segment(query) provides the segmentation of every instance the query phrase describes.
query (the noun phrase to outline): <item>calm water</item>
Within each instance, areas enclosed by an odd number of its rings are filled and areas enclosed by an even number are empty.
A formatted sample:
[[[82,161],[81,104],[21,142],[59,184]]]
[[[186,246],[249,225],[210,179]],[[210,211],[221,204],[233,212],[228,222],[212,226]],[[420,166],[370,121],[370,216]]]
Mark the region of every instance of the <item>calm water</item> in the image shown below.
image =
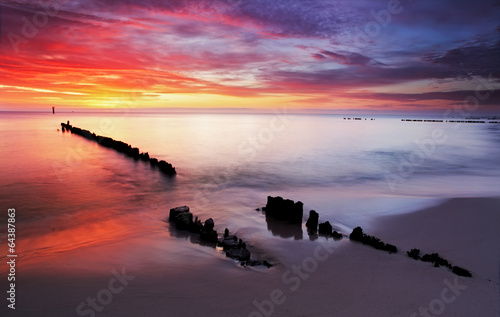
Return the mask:
[[[328,220],[345,232],[375,214],[410,211],[444,198],[463,196],[498,196],[500,185],[500,124],[413,123],[400,121],[400,117],[353,121],[337,116],[308,115],[152,114],[4,114],[0,115],[0,142],[2,153],[0,160],[0,205],[2,209],[15,208],[17,212],[18,242],[25,260],[135,237],[158,236],[162,242],[172,246],[169,252],[175,252],[182,242],[163,220],[172,206],[189,205],[202,220],[213,216],[218,230],[228,227],[256,245],[269,238],[276,243],[264,243],[271,253],[279,248],[280,238],[291,236],[270,223],[255,208],[265,205],[267,195],[278,195],[305,202],[305,210],[316,209],[320,214],[320,221]],[[135,162],[116,152],[101,147],[78,136],[57,131],[60,123],[69,120],[75,126],[128,143],[155,157],[172,163],[178,171],[176,178],[167,178],[144,162]],[[4,224],[6,214],[2,213],[0,217]]]

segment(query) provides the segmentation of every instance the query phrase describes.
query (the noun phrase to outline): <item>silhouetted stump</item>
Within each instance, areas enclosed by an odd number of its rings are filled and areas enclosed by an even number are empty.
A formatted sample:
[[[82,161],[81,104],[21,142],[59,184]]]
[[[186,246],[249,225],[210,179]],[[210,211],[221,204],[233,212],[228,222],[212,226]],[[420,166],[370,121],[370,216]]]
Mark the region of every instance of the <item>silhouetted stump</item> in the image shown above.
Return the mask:
[[[214,222],[212,218],[210,218],[206,220],[204,224],[204,230],[207,231],[212,231],[214,228]]]
[[[352,232],[349,237],[352,240],[362,242],[364,234],[362,228],[358,226],[359,227],[354,228]]]
[[[313,234],[317,232],[318,230],[318,224],[319,214],[314,210],[310,210],[309,215],[309,217],[306,223],[306,227],[308,228],[309,232]]]
[[[332,235],[333,229],[332,225],[328,222],[330,221],[326,221],[325,223],[320,223],[319,226],[319,234],[326,235]]]
[[[267,199],[266,209],[265,210],[267,215],[274,217],[274,218],[292,223],[297,223],[301,224],[303,215],[303,203],[299,201],[295,203],[293,200],[286,199],[286,200],[279,196],[275,197],[268,196]]]

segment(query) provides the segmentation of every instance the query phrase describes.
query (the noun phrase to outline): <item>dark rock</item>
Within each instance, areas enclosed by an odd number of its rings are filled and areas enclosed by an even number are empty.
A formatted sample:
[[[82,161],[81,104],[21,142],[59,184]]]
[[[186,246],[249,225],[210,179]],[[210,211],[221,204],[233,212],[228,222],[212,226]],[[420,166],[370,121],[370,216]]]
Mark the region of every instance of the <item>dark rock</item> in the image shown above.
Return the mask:
[[[332,235],[333,229],[332,225],[328,222],[330,221],[326,221],[325,223],[320,223],[319,226],[319,234],[326,235]]]
[[[175,168],[169,163],[163,160],[162,160],[158,162],[158,167],[160,170],[162,172],[168,175],[172,175],[176,174]]]
[[[343,237],[344,236],[336,231],[333,231],[332,235],[334,239],[342,239]]]
[[[349,237],[352,240],[361,242],[363,239],[364,233],[362,228],[358,226],[359,227],[354,228],[352,232]]]
[[[218,236],[217,231],[213,230],[209,231],[202,230],[200,234],[200,240],[216,244],[218,240]]]
[[[292,223],[302,223],[303,211],[303,203],[299,201],[295,203],[293,200],[284,199],[280,196],[274,197],[268,196],[267,199],[266,209],[266,214],[280,220],[286,221]]]
[[[144,153],[140,153],[140,155],[139,156],[142,161],[149,161],[150,159],[148,152]]]
[[[237,238],[234,236],[229,236],[222,241],[222,245],[223,249],[229,249],[238,247],[239,245]]]
[[[226,251],[226,256],[231,257],[229,258],[235,259],[241,261],[246,261],[250,260],[251,254],[249,250],[245,249],[234,249],[234,248]]]
[[[266,266],[268,268],[272,267],[274,265],[272,264],[266,260],[262,261],[256,260],[249,260],[241,264],[243,265],[252,266]]]
[[[206,220],[204,224],[204,231],[210,232],[211,231],[214,229],[214,222],[212,218],[210,218]]]
[[[197,216],[194,221],[191,224],[188,229],[191,233],[201,233],[204,227],[201,221],[200,221]]]
[[[307,227],[310,233],[316,233],[318,230],[318,223],[319,215],[316,211],[312,210],[310,210],[309,215],[309,217],[306,223],[306,227]]]
[[[182,212],[175,217],[174,223],[176,224],[176,228],[180,230],[188,230],[190,227],[193,221],[193,217],[192,213],[188,212]]]
[[[457,275],[459,276],[468,277],[472,277],[472,274],[467,270],[457,266],[453,266],[452,272]]]
[[[151,166],[157,166],[158,162],[159,161],[155,158],[150,158],[149,161]]]
[[[172,176],[176,174],[176,170],[171,164],[164,161],[159,161],[155,158],[150,158],[148,153],[141,153],[138,148],[133,147],[128,144],[121,141],[118,141],[108,137],[100,136],[90,132],[90,131],[71,126],[70,124],[61,123],[64,132],[66,130],[74,134],[79,135],[89,140],[96,142],[102,146],[113,149],[137,160],[141,159],[141,160],[146,162],[149,161],[152,166],[158,166],[161,172],[169,176]]]
[[[391,253],[397,253],[397,247],[391,244],[387,243],[385,246],[385,250]]]
[[[411,258],[416,259],[414,260],[419,260],[420,258],[420,250],[415,248],[408,251],[407,250],[407,255]]]
[[[364,244],[369,245],[377,249],[387,251],[391,253],[397,253],[397,249],[394,245],[388,244],[386,244],[376,237],[364,234],[362,228],[360,227],[355,227],[349,237],[351,240],[360,242]]]
[[[190,210],[188,206],[179,206],[181,207],[177,207],[170,209],[169,218],[169,220],[174,221],[175,217],[179,214],[185,212],[189,212]]]

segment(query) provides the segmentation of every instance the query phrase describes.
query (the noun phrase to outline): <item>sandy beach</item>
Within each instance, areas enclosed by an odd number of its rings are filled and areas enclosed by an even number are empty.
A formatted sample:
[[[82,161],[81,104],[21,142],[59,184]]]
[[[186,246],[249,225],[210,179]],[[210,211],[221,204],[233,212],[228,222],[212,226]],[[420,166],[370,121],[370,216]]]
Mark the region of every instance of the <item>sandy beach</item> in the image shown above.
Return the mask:
[[[400,252],[391,254],[351,241],[347,237],[340,241],[319,237],[316,241],[283,239],[270,243],[280,243],[283,253],[273,255],[277,265],[270,269],[256,268],[242,268],[213,249],[189,243],[187,239],[168,237],[172,241],[165,243],[165,236],[138,237],[112,243],[85,247],[18,263],[18,297],[16,311],[8,311],[2,306],[3,316],[104,316],[408,316],[499,316],[499,305],[500,231],[500,198],[457,198],[427,209],[400,215],[380,216],[375,219],[367,219],[367,232],[397,246]],[[406,256],[406,251],[415,247],[426,253],[437,252],[455,265],[462,266],[472,272],[473,278],[458,277],[446,268],[435,268],[431,264],[413,260]],[[265,241],[258,241],[250,247],[259,250],[266,250]],[[176,243],[175,252],[169,252],[169,243]],[[88,301],[96,297],[95,309]],[[99,270],[87,269],[98,266]]]

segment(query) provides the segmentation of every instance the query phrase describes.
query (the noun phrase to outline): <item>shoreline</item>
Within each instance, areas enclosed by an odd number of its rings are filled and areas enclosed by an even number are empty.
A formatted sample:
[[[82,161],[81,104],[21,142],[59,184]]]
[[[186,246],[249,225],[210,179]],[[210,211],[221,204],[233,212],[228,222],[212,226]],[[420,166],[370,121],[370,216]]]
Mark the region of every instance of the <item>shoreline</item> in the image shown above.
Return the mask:
[[[398,246],[398,254],[389,254],[346,239],[337,242],[320,237],[316,241],[283,239],[275,241],[283,250],[277,257],[281,263],[266,271],[242,268],[226,258],[214,255],[213,250],[191,244],[183,239],[169,238],[184,248],[172,253],[168,246],[154,241],[155,235],[145,238],[136,238],[41,259],[38,264],[24,268],[20,262],[18,269],[20,295],[15,312],[6,311],[6,316],[91,316],[76,311],[77,307],[89,297],[96,297],[102,289],[106,290],[115,270],[125,269],[126,274],[135,277],[118,293],[113,295],[112,299],[97,316],[162,316],[166,313],[177,316],[202,316],[208,314],[216,316],[264,316],[272,310],[271,316],[300,316],[306,314],[317,316],[420,316],[419,308],[443,309],[441,316],[499,316],[499,277],[500,257],[497,247],[500,243],[500,207],[500,198],[454,198],[436,206],[397,215],[377,215],[373,221],[374,227],[366,233]],[[471,270],[473,278],[460,278],[444,268],[435,268],[431,264],[413,260],[406,255],[406,251],[416,247],[426,253],[437,252],[455,264]],[[452,302],[441,304],[440,294],[451,282],[461,287]],[[100,269],[85,275],[85,265],[75,269],[69,265],[75,256],[83,261],[90,261]],[[111,261],[101,259],[109,248],[122,250],[122,256]],[[49,270],[52,266],[61,270]],[[5,311],[6,304],[0,310]]]

